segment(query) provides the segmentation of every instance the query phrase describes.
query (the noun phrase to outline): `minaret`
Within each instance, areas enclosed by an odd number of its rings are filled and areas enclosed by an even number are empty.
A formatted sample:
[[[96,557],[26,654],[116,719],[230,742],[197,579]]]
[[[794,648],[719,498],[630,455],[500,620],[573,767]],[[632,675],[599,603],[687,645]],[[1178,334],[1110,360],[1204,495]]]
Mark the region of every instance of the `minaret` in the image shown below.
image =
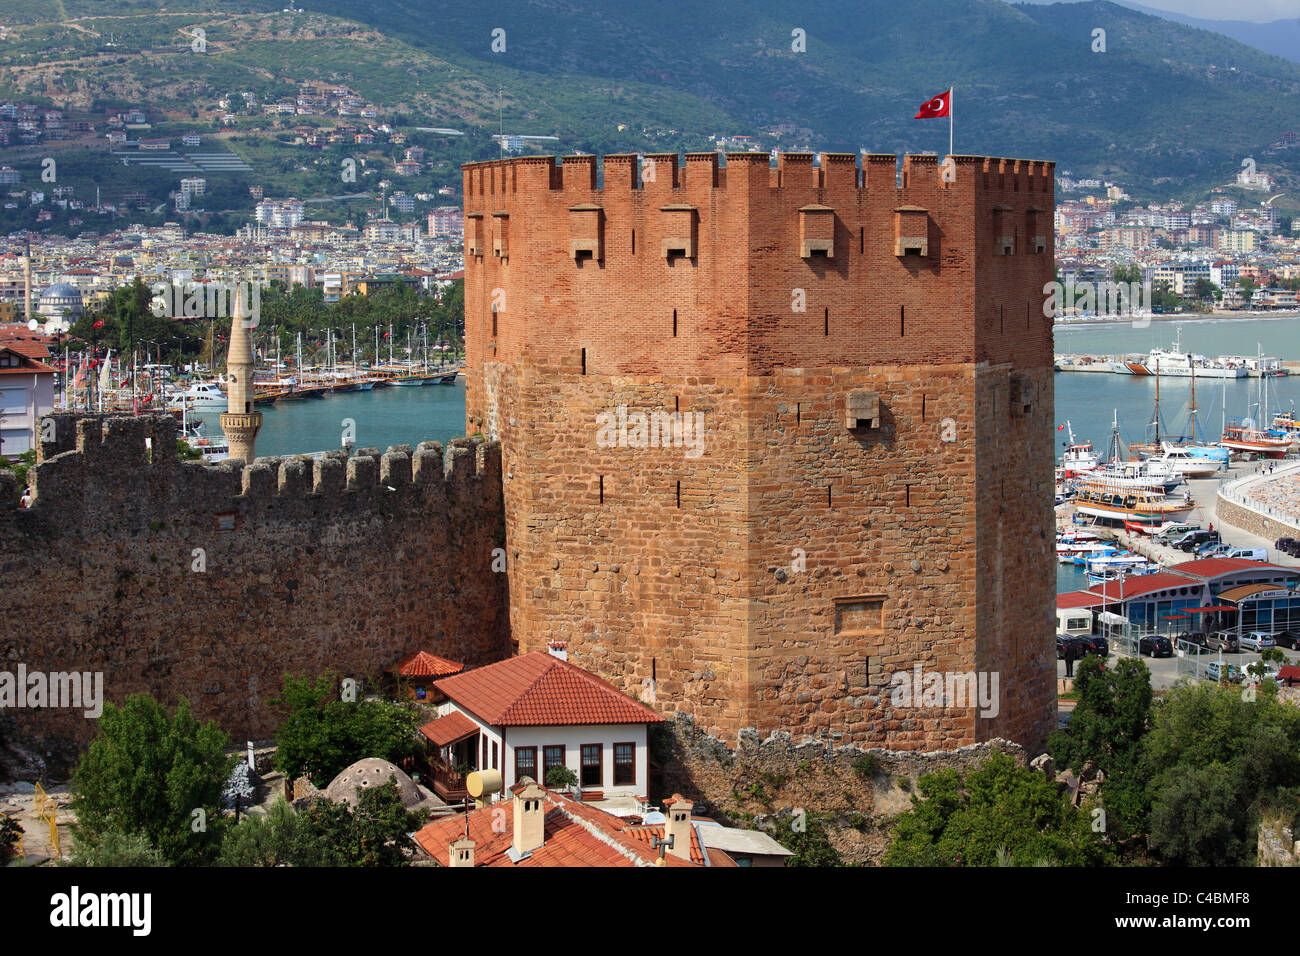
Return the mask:
[[[254,460],[255,439],[262,422],[262,414],[254,409],[253,400],[254,394],[253,383],[254,361],[246,319],[247,311],[242,288],[237,286],[233,295],[234,304],[227,361],[227,382],[228,410],[220,415],[220,425],[229,445],[228,458],[250,463]]]

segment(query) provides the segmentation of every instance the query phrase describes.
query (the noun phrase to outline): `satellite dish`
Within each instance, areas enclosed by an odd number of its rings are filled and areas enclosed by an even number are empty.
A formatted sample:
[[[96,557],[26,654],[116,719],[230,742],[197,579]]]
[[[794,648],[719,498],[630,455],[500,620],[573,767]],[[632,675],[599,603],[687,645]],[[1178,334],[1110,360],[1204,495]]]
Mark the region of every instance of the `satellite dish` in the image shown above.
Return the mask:
[[[40,327],[38,322],[35,318],[31,318],[27,324],[29,330],[35,331]]]

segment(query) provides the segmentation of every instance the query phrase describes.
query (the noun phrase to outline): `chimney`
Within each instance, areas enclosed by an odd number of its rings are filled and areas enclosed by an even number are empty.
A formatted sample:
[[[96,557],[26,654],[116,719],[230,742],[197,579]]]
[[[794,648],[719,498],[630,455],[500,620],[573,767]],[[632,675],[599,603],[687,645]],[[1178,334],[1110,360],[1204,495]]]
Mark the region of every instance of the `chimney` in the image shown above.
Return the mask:
[[[513,798],[513,825],[510,857],[518,861],[543,845],[545,841],[544,828],[545,813],[543,799],[544,792],[533,778],[525,776],[512,788]]]
[[[567,641],[557,640],[553,640],[548,642],[547,646],[550,654],[560,660],[567,661]]]
[[[691,813],[694,803],[678,794],[674,794],[667,808],[667,822],[665,826],[665,838],[672,836],[674,845],[667,851],[680,858],[689,861],[691,841]]]
[[[449,867],[475,867],[474,851],[476,846],[476,842],[466,836],[449,844]]]

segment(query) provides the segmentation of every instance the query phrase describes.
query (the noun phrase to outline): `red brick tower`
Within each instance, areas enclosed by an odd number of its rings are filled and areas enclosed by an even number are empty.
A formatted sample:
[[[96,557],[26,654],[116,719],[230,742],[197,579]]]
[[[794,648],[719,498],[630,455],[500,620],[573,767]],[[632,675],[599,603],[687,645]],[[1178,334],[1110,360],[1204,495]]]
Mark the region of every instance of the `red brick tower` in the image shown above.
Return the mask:
[[[465,166],[467,429],[502,440],[512,635],[522,653],[565,638],[571,659],[670,711],[692,712],[699,726],[732,743],[745,727],[904,749],[950,748],[997,736],[1040,745],[1054,722],[1051,320],[1043,316],[1044,284],[1053,280],[1053,163],[961,156],[947,178],[931,156],[906,156],[899,181],[895,155],[829,155],[787,154],[773,170],[766,154],[686,155],[605,157],[600,188],[596,157],[528,157]],[[923,673],[996,674],[1000,695],[986,713],[955,698],[909,707],[891,692],[919,664]]]

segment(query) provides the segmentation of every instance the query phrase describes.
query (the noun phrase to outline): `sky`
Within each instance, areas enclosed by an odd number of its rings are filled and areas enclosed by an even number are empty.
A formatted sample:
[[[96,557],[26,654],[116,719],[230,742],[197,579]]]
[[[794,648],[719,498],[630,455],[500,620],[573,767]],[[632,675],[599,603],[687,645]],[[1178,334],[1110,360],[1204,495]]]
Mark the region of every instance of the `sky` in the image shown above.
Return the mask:
[[[1296,0],[1133,0],[1144,6],[1204,19],[1241,20],[1263,22],[1300,17],[1300,2]],[[1029,0],[1029,2],[1054,2],[1054,0]]]

